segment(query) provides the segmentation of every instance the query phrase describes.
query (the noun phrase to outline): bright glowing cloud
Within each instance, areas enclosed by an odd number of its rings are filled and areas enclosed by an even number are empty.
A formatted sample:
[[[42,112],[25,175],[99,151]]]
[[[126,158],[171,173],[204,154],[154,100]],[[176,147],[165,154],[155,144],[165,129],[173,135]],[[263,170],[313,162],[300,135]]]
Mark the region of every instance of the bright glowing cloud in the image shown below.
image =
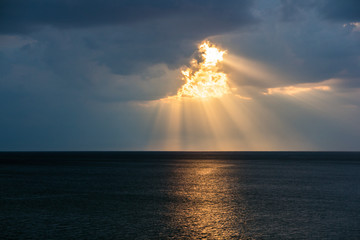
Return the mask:
[[[234,96],[240,99],[247,100],[252,100],[252,98],[250,97],[243,96],[239,94],[235,94]]]
[[[314,91],[331,91],[332,89],[331,83],[332,84],[333,84],[335,80],[328,80],[323,82],[315,83],[309,83],[299,84],[282,87],[269,88],[262,94],[267,95],[271,95],[278,94],[289,95],[291,96],[303,93]]]
[[[350,23],[342,25],[345,27],[349,26],[352,27],[353,32],[354,31],[360,31],[360,22],[352,22]]]
[[[217,97],[215,98],[221,97],[226,94],[230,93],[230,88],[229,88],[227,75],[221,70],[221,63],[223,60],[223,56],[226,52],[219,49],[214,45],[207,41],[204,41],[199,47],[198,51],[200,55],[200,60],[195,59],[195,58],[191,60],[191,66],[182,71],[183,79],[186,83],[178,90],[177,97],[191,97],[200,98]]]

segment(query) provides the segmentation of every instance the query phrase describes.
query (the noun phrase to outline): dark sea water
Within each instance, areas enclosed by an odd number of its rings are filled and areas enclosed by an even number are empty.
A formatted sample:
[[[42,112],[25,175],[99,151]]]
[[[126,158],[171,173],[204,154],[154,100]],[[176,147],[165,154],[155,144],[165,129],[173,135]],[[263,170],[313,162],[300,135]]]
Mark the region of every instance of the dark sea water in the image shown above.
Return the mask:
[[[0,239],[201,239],[360,239],[360,153],[234,152],[106,152],[58,153],[0,153]]]

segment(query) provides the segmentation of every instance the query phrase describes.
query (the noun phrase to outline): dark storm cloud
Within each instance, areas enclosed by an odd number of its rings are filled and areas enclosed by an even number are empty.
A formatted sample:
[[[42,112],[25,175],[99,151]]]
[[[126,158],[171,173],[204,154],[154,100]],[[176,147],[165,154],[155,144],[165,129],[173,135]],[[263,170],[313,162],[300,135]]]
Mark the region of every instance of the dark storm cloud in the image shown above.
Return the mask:
[[[211,29],[217,29],[222,28],[229,29],[254,20],[249,10],[252,4],[252,0],[235,1],[227,0],[223,1],[209,0],[200,0],[196,1],[184,0],[179,1],[171,0],[159,0],[155,1],[141,0],[110,0],[106,1],[94,0],[93,1],[83,0],[66,1],[60,0],[3,0],[0,4],[0,31],[4,33],[17,33],[33,31],[42,26],[47,25],[58,28],[68,28],[89,27],[120,24],[128,24],[159,19],[172,19],[181,18],[182,20],[173,22],[178,31],[190,30],[199,27],[205,27]]]
[[[358,0],[347,0],[343,1],[335,0],[326,0],[320,8],[320,11],[326,18],[335,20],[356,21],[360,21],[360,1]]]
[[[34,56],[43,54],[40,58],[49,57],[50,69],[60,67],[64,64],[71,68],[78,67],[81,62],[80,58],[86,61],[90,58],[85,55],[90,55],[93,60],[110,68],[114,73],[123,74],[131,74],[156,63],[165,63],[172,68],[176,68],[185,63],[184,58],[189,56],[194,49],[194,42],[200,41],[209,36],[223,33],[256,22],[252,14],[252,0],[236,1],[228,0],[224,1],[206,0],[193,1],[187,0],[176,1],[170,0],[148,1],[144,0],[120,1],[101,1],[97,0],[91,1],[30,0],[26,1],[16,0],[0,1],[0,33],[26,35],[36,40],[37,44],[32,45]],[[56,36],[52,36],[56,29],[60,31]],[[78,68],[74,70],[67,73],[78,72]]]
[[[281,11],[282,15],[281,16],[282,20],[286,21],[290,21],[295,20],[301,15],[302,11],[307,10],[315,6],[316,4],[317,3],[313,0],[296,1],[288,0],[281,0]]]
[[[343,1],[335,0],[307,0],[299,1],[285,0],[281,0],[282,19],[286,21],[290,21],[295,19],[304,11],[309,11],[312,9],[316,10],[321,16],[329,20],[340,21],[360,21],[360,1],[356,0],[347,0]]]

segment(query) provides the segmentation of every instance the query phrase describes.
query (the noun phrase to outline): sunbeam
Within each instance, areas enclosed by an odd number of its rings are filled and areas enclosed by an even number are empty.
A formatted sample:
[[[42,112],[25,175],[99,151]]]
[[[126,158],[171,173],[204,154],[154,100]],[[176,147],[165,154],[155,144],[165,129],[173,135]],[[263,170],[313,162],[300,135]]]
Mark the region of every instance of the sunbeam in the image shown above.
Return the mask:
[[[152,130],[152,137],[147,149],[152,150],[265,150],[299,150],[304,149],[313,150],[317,148],[316,144],[309,142],[299,130],[295,127],[291,116],[284,115],[280,108],[273,108],[273,105],[279,106],[283,104],[296,106],[314,115],[324,110],[324,101],[337,103],[326,95],[334,90],[339,81],[335,79],[314,83],[292,84],[293,80],[288,76],[261,63],[228,53],[208,41],[204,41],[199,46],[198,51],[190,62],[190,67],[185,67],[182,71],[184,84],[180,87],[175,95],[151,102],[147,105],[157,110],[158,114]],[[238,72],[254,81],[253,84],[259,84],[263,87],[254,87],[255,91],[246,84],[242,84],[243,79],[231,79],[225,70],[224,65],[229,70]],[[334,115],[331,111],[326,110],[329,116]]]

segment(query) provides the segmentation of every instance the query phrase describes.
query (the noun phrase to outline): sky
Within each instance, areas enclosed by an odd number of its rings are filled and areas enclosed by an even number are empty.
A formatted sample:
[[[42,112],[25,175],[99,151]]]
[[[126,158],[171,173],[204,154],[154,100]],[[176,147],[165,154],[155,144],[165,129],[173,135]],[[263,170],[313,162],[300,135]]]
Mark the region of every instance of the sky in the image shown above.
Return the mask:
[[[360,0],[314,0],[293,1],[289,0],[153,0],[1,0],[0,8],[0,151],[28,151],[187,150],[282,151],[360,151]],[[223,61],[216,66],[216,72],[226,75],[229,90],[224,96],[203,98],[189,97],[176,97],[184,84],[184,69],[194,70],[203,60],[199,47],[204,41],[224,52]]]

